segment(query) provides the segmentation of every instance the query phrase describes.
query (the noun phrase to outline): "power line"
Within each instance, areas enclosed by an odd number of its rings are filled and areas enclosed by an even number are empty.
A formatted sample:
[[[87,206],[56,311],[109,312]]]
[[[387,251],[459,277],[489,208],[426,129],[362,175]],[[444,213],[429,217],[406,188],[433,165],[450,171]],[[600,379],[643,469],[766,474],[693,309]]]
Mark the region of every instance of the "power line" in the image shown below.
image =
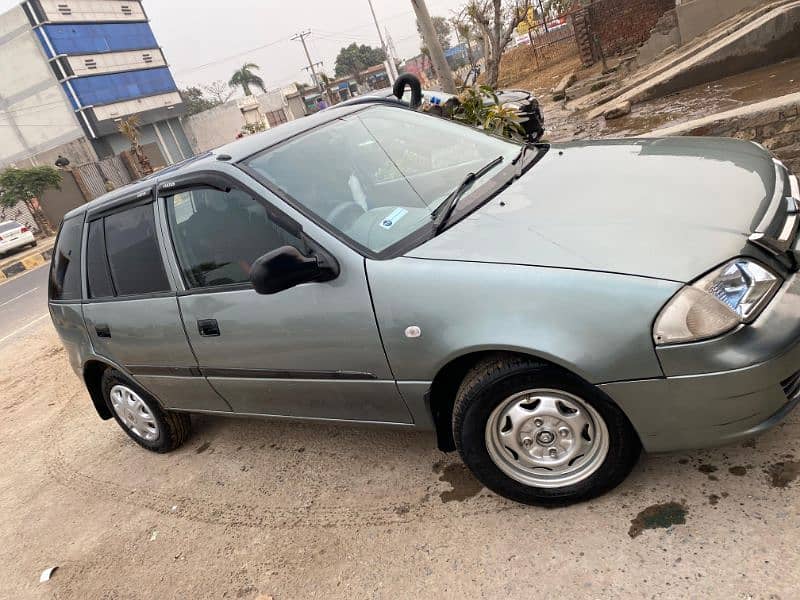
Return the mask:
[[[203,64],[192,67],[182,69],[174,71],[176,74],[189,72],[199,70],[226,62],[244,55],[259,51],[282,43],[286,43],[287,39],[279,39],[260,46],[239,52],[238,53]]]

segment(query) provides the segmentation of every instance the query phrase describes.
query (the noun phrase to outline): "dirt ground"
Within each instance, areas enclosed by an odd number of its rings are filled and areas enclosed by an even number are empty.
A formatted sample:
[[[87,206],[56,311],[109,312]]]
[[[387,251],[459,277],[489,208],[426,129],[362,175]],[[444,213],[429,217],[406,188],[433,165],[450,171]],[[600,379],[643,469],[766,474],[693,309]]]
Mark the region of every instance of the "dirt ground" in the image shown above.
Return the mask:
[[[800,58],[791,59],[697,86],[635,105],[629,116],[606,122],[602,117],[589,121],[583,112],[575,111],[552,99],[552,91],[565,75],[574,71],[581,81],[601,74],[600,63],[584,69],[578,56],[568,57],[541,68],[532,60],[529,47],[523,46],[507,53],[503,59],[498,86],[502,88],[519,88],[529,90],[537,96],[542,106],[546,121],[546,139],[553,141],[565,141],[578,139],[632,137],[661,128],[780,96],[800,91]]]
[[[795,598],[800,587],[800,461],[800,415],[758,441],[717,450],[643,458],[626,484],[599,500],[565,509],[539,509],[512,504],[485,491],[456,460],[435,450],[431,436],[404,432],[203,417],[194,419],[195,435],[185,447],[167,457],[150,454],[136,446],[111,422],[99,421],[48,321],[0,350],[0,515],[0,597],[4,599],[271,598],[275,599],[332,598]],[[49,583],[38,583],[43,568],[59,566]]]

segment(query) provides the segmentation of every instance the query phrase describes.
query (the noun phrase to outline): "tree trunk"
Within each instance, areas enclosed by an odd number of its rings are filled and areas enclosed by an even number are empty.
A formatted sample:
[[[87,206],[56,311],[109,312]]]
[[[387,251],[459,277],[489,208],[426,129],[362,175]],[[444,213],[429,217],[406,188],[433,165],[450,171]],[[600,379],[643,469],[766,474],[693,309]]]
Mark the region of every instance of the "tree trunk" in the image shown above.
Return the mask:
[[[491,57],[486,59],[486,85],[496,89],[498,83],[500,62],[502,55],[496,56],[494,52],[491,52]]]
[[[445,58],[444,52],[436,34],[425,0],[412,0],[412,4],[422,33],[423,40],[430,53],[430,57],[439,80],[443,91],[452,94],[458,94],[457,90],[451,69]]]
[[[24,202],[35,222],[37,227],[42,235],[48,236],[52,236],[54,232],[48,220],[39,206],[39,199],[33,198]]]

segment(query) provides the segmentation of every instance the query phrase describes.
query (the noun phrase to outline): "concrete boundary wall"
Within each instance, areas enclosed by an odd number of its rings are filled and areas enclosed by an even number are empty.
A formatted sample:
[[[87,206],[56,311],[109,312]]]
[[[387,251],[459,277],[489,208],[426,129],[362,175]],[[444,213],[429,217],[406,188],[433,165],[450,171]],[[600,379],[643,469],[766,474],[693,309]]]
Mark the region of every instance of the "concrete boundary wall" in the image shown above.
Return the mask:
[[[743,11],[769,2],[770,0],[685,0],[676,6],[678,25],[680,32],[681,42],[685,44],[708,31],[717,25]]]
[[[795,173],[800,175],[800,93],[795,93],[737,109],[716,114],[682,124],[657,130],[643,137],[683,136],[713,136],[730,137],[758,142],[771,151]]]

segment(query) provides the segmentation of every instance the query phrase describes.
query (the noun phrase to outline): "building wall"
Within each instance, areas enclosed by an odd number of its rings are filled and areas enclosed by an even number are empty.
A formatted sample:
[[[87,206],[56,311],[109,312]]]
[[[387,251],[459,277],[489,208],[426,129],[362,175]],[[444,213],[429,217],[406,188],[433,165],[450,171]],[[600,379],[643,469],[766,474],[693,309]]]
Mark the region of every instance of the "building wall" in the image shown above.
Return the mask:
[[[0,167],[21,161],[71,143],[83,137],[84,133],[61,87],[56,80],[22,9],[18,6],[0,16]]]
[[[232,100],[224,104],[203,112],[182,119],[185,130],[193,149],[196,153],[201,153],[234,141],[246,122],[237,100]],[[274,92],[257,96],[262,116],[266,119],[267,114],[274,111],[283,110],[287,120],[294,120],[298,115],[293,114],[285,100],[283,94],[279,92]]]
[[[145,69],[159,67],[165,67],[167,63],[160,48],[151,50],[141,50],[112,53],[99,53],[68,57],[64,59],[70,70],[77,76],[89,76],[107,73],[113,73],[139,69]]]
[[[132,21],[145,19],[145,13],[139,2],[128,0],[38,0],[38,7],[50,22],[72,22],[78,17],[84,20],[103,22],[108,21]]]
[[[597,0],[589,6],[590,25],[592,33],[599,37],[605,55],[613,55],[625,53],[635,49],[648,40],[653,29],[664,13],[675,8],[677,0]]]

